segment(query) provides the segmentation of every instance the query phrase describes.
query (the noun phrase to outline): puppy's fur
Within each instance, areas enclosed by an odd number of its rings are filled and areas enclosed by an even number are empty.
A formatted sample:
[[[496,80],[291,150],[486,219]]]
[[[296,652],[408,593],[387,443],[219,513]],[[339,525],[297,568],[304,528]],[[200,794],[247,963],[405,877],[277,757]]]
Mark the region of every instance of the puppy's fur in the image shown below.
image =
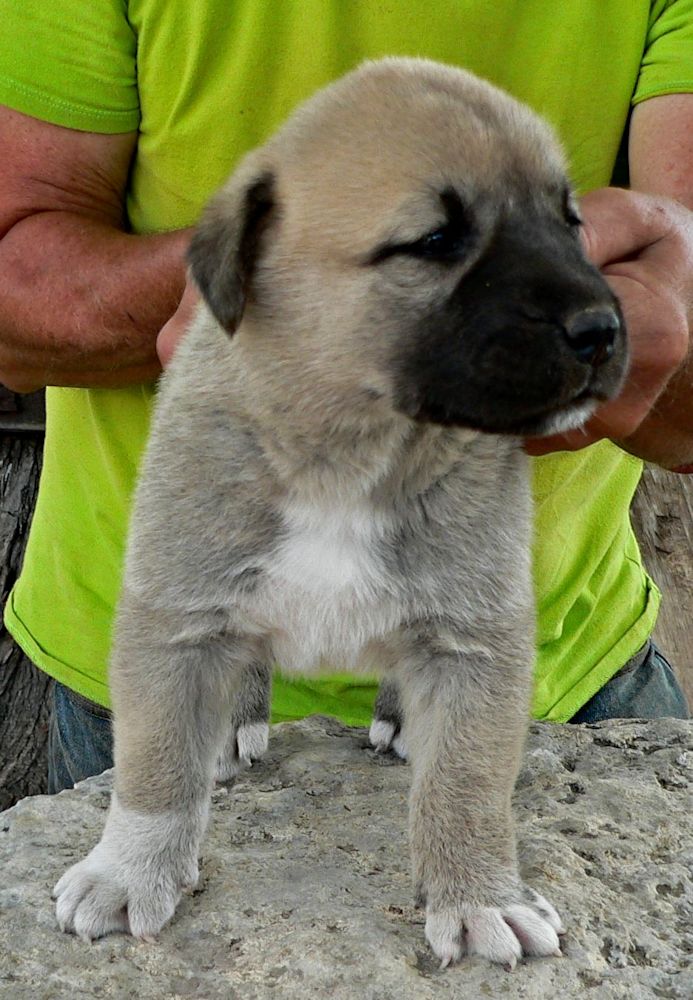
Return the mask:
[[[547,127],[528,110],[468,73],[422,61],[393,59],[366,65],[314,97],[268,144],[250,155],[204,214],[189,259],[205,301],[164,379],[135,505],[111,674],[115,719],[116,787],[102,841],[56,887],[60,925],[89,939],[119,928],[140,937],[154,936],[172,915],[183,886],[194,882],[215,763],[224,777],[263,750],[269,669],[380,671],[390,679],[377,732],[385,745],[402,729],[412,767],[411,846],[415,884],[426,909],[426,937],[444,964],[469,951],[512,965],[521,954],[556,954],[561,923],[553,907],[523,884],[518,876],[510,801],[525,734],[533,654],[528,468],[518,436],[575,427],[619,388],[626,362],[625,337],[615,300],[580,248],[575,210],[558,148]]]

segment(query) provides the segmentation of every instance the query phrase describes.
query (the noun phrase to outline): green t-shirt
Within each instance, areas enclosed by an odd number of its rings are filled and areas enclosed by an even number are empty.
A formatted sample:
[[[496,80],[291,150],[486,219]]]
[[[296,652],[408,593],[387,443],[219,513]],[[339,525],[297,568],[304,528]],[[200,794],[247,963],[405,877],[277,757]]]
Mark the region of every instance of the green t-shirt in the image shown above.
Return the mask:
[[[566,147],[572,176],[581,191],[608,184],[631,104],[657,94],[693,90],[693,0],[568,0],[559,4],[538,0],[391,0],[386,4],[352,0],[60,0],[48,5],[0,0],[0,102],[58,125],[99,132],[140,131],[127,196],[127,217],[135,233],[158,232],[192,224],[208,197],[245,151],[264,140],[304,97],[364,59],[389,54],[420,55],[469,68],[505,88],[534,107],[555,125]],[[46,672],[95,701],[108,704],[106,673],[113,609],[117,598],[130,498],[152,406],[152,385],[116,390],[49,389],[44,472],[23,570],[4,614],[8,628],[30,657]],[[579,453],[548,456],[535,461],[536,530],[535,571],[539,623],[534,714],[540,718],[564,721],[586,702],[648,638],[656,616],[658,593],[643,571],[627,511],[642,465],[606,441]],[[356,724],[367,724],[375,690],[374,682],[340,676],[325,680],[275,681],[273,718],[288,719],[323,710]]]

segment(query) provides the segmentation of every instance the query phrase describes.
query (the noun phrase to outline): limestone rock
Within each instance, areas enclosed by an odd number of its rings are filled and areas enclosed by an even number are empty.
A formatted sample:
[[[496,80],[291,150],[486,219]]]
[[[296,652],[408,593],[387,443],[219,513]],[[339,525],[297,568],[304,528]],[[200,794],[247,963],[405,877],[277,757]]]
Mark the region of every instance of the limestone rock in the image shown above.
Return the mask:
[[[423,914],[412,906],[406,832],[408,766],[369,750],[365,731],[349,729],[331,719],[315,718],[274,728],[266,760],[243,774],[234,787],[216,789],[209,831],[203,844],[200,887],[187,897],[156,944],[140,944],[125,936],[108,937],[89,946],[57,929],[49,890],[64,870],[97,841],[108,802],[110,774],[94,778],[59,796],[27,798],[0,815],[0,997],[10,1000],[95,997],[146,1000],[193,997],[203,1000],[326,998],[342,1000],[424,1000],[449,997],[572,998],[691,998],[693,994],[693,832],[691,825],[693,774],[693,723],[665,720],[650,723],[622,720],[586,727],[534,725],[515,798],[523,874],[559,908],[567,925],[563,959],[525,960],[512,974],[474,958],[441,972],[423,940]]]

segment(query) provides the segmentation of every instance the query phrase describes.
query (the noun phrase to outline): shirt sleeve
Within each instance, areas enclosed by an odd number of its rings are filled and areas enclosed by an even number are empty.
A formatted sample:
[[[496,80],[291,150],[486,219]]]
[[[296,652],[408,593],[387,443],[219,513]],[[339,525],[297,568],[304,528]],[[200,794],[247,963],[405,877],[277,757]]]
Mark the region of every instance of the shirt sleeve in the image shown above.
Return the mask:
[[[136,73],[136,36],[128,21],[126,0],[56,0],[28,3],[24,0],[0,0],[0,103],[31,116],[59,125],[86,131],[117,133],[137,129],[140,119]]]
[[[652,0],[647,40],[633,100],[634,104],[658,95],[693,91],[693,0]]]

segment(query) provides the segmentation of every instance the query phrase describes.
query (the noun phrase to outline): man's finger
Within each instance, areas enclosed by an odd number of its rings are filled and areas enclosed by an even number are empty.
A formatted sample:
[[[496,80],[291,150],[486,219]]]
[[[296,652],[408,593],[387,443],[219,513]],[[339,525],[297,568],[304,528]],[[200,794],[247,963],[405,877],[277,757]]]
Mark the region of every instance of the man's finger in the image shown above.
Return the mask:
[[[162,328],[157,338],[156,349],[163,369],[167,367],[180,340],[192,322],[200,297],[199,291],[192,281],[187,281],[182,298],[176,311]]]
[[[604,188],[586,194],[580,203],[583,222],[581,236],[586,253],[592,262],[601,267],[617,261],[624,261],[644,251],[670,234],[674,226],[674,220],[668,201],[616,188]]]

